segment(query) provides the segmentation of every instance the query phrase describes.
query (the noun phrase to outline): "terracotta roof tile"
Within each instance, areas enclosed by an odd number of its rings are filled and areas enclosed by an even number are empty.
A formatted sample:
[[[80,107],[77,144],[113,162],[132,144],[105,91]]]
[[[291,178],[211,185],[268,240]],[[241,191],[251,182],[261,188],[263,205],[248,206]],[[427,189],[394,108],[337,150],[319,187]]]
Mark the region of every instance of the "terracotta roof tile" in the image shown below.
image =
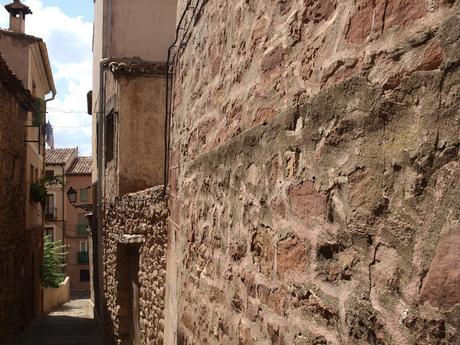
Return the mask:
[[[83,156],[77,158],[69,169],[67,173],[67,174],[74,175],[90,175],[92,172],[92,158]]]
[[[46,149],[46,155],[45,153],[46,160],[46,164],[54,165],[58,165],[65,164],[71,157],[74,152],[78,153],[78,149],[76,148],[57,148],[53,149]]]

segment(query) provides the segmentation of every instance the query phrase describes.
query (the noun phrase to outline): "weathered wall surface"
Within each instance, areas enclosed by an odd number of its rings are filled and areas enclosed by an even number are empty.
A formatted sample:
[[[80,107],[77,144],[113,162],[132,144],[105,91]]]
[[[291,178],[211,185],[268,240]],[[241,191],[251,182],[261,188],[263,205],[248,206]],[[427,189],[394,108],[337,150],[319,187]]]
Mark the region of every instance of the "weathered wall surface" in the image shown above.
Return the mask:
[[[118,80],[121,95],[119,107],[119,132],[118,136],[119,144],[119,188],[120,194],[132,192],[155,186],[164,184],[164,136],[165,100],[166,80],[163,76],[148,76],[133,78],[129,76]]]
[[[0,339],[13,335],[23,326],[28,315],[24,309],[30,302],[24,293],[29,291],[30,287],[25,279],[24,270],[26,253],[25,242],[25,159],[25,127],[26,113],[19,105],[13,93],[5,87],[3,78],[5,78],[2,71],[2,81],[0,85]]]
[[[166,272],[166,253],[167,235],[165,226],[167,214],[167,203],[162,199],[163,187],[156,187],[136,193],[124,195],[112,203],[107,203],[104,208],[104,271],[106,344],[127,344],[129,317],[130,312],[127,307],[129,292],[122,285],[130,279],[126,274],[126,269],[129,265],[126,259],[121,253],[130,246],[139,247],[139,268],[138,277],[139,281],[140,343],[145,345],[158,344],[163,344],[165,276]]]
[[[113,62],[110,66],[112,73],[107,72],[106,87],[106,114],[114,113],[114,152],[113,159],[105,164],[104,195],[111,197],[134,192],[162,184],[164,179],[164,141],[165,97],[166,81],[164,76],[165,70],[165,64],[153,64],[141,62],[136,59],[122,59],[121,62]]]
[[[59,288],[43,288],[43,312],[46,314],[50,313],[54,309],[59,306],[69,301],[70,299],[70,278],[66,277],[64,281],[60,284]]]
[[[459,105],[459,1],[239,1],[226,3],[210,0],[200,6],[187,47],[183,51],[176,71],[172,162],[170,174],[170,249],[176,255],[168,255],[168,270],[177,270],[177,275],[168,275],[166,344],[296,344],[451,344],[459,342],[460,296],[456,287],[460,284],[458,271],[460,226]]]

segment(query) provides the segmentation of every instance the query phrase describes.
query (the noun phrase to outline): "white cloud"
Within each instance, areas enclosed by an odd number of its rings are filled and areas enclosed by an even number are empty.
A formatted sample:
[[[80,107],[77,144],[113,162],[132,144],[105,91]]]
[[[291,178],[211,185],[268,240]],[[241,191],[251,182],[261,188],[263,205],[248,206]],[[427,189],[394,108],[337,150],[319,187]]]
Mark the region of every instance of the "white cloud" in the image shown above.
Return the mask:
[[[44,6],[41,0],[27,0],[23,2],[30,7],[33,14],[26,17],[26,33],[43,38],[47,45],[58,94],[55,100],[47,104],[49,108],[67,110],[63,112],[52,110],[48,113],[48,119],[54,127],[56,147],[79,146],[81,155],[91,155],[91,126],[79,127],[91,124],[91,117],[86,114],[86,94],[92,87],[92,23],[84,21],[83,17],[71,17],[64,13],[59,7],[51,6]],[[7,11],[1,11],[0,26],[8,27],[8,15]]]

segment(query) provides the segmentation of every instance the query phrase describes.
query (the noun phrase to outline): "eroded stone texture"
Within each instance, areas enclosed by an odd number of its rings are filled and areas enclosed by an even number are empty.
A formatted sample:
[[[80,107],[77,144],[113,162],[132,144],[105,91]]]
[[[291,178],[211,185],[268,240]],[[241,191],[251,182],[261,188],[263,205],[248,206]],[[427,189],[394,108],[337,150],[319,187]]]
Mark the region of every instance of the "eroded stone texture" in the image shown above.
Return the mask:
[[[458,296],[453,290],[459,268],[439,254],[446,250],[454,261],[457,255],[450,232],[460,219],[459,116],[459,1],[277,1],[240,1],[230,2],[205,1],[176,69],[172,146],[175,163],[171,171],[175,202],[170,215],[175,225],[170,232],[176,256],[168,262],[177,269],[169,307],[178,318],[166,320],[166,333],[180,344],[403,344],[451,344],[459,342]]]
[[[8,338],[14,337],[17,333],[29,323],[32,313],[32,296],[34,292],[32,282],[28,281],[29,273],[36,267],[31,267],[32,256],[27,247],[26,220],[25,214],[26,204],[26,180],[25,176],[26,168],[26,127],[27,111],[33,109],[33,99],[30,93],[24,89],[23,85],[10,70],[0,55],[0,343],[6,343]]]
[[[106,202],[104,209],[104,268],[105,310],[106,314],[105,329],[108,344],[126,344],[129,330],[129,310],[127,310],[129,292],[123,284],[129,280],[126,269],[130,266],[124,251],[131,245],[139,249],[139,269],[138,278],[139,282],[140,340],[141,344],[163,344],[164,319],[167,235],[166,230],[167,201],[162,198],[163,192],[163,187],[159,186],[139,192],[125,195],[111,202]]]

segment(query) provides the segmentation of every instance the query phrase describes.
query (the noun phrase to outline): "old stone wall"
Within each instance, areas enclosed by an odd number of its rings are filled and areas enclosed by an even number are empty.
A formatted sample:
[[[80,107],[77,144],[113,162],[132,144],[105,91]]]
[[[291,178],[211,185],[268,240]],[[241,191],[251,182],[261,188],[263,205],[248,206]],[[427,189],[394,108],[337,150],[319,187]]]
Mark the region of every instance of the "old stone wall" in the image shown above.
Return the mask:
[[[26,293],[27,282],[24,275],[26,251],[25,246],[25,152],[25,125],[26,113],[21,107],[14,93],[5,86],[4,74],[1,74],[2,79],[0,83],[0,340],[13,335],[23,326],[27,318],[25,310],[28,300]]]
[[[330,344],[451,344],[459,342],[460,284],[458,271],[460,224],[459,114],[460,18],[458,1],[337,1],[226,1],[198,1],[185,48],[181,49],[175,75],[171,163],[170,168],[170,202],[168,271],[178,272],[167,276],[166,344]]]
[[[163,187],[155,187],[139,192],[125,195],[111,202],[107,201],[104,206],[103,219],[104,227],[103,240],[104,262],[104,292],[105,324],[106,344],[128,344],[128,339],[131,335],[129,327],[129,316],[132,311],[129,300],[131,299],[128,287],[130,280],[128,269],[130,265],[128,257],[124,254],[133,249],[139,254],[138,272],[133,272],[139,288],[137,300],[140,315],[139,324],[140,344],[148,345],[155,344],[163,344],[165,277],[166,271],[166,252],[167,238],[166,229],[167,203],[163,198]]]

